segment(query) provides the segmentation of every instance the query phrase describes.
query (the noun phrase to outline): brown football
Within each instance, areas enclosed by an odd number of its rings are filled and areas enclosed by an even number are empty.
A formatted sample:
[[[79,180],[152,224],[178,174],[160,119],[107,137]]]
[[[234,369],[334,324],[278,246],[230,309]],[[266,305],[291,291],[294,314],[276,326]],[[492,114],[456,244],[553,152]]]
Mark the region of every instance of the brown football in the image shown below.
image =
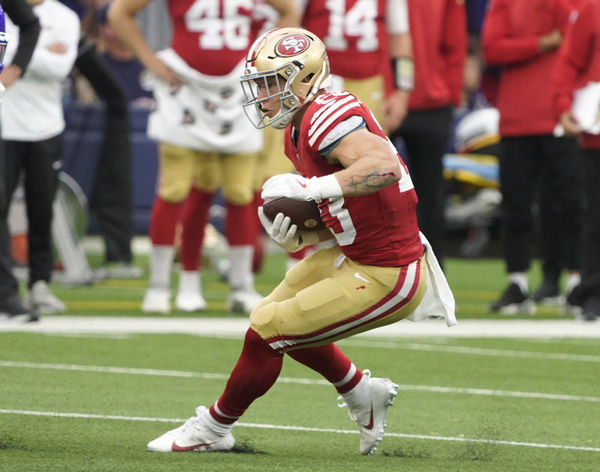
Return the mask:
[[[304,231],[314,231],[322,229],[325,227],[321,219],[319,210],[315,201],[302,201],[284,197],[279,197],[266,200],[263,204],[263,213],[272,221],[276,216],[280,212],[290,217],[292,223],[297,225],[299,230]]]

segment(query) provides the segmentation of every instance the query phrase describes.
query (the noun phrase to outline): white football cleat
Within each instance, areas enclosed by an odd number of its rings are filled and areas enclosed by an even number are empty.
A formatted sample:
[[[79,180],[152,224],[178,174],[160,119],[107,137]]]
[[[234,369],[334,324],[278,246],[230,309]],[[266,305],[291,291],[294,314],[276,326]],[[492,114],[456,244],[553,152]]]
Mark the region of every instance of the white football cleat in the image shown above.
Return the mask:
[[[264,297],[251,288],[251,289],[232,290],[229,294],[227,304],[228,311],[233,312],[249,314],[257,304],[261,302]]]
[[[202,418],[208,412],[207,408],[203,406],[199,406],[196,410],[196,416],[190,418],[181,426],[170,431],[155,439],[147,444],[147,450],[155,452],[202,452],[225,451],[231,450],[235,444],[235,440],[230,431],[224,436],[220,436],[208,428]]]
[[[171,311],[170,300],[170,293],[168,289],[158,288],[150,288],[146,291],[141,309],[143,312],[152,313],[160,313],[167,314]]]
[[[207,307],[207,303],[203,296],[199,292],[187,291],[179,291],[176,297],[175,303],[178,310],[188,312],[192,312],[205,310]]]
[[[199,271],[185,271],[181,270],[179,278],[179,284],[178,291],[175,302],[177,309],[182,311],[189,312],[200,311],[206,309],[207,303],[201,293],[201,283]]]
[[[25,302],[28,307],[37,311],[38,313],[47,315],[61,313],[67,310],[64,303],[51,293],[46,282],[42,280],[35,281],[24,297]]]
[[[373,453],[383,436],[386,425],[387,408],[393,404],[393,400],[397,394],[398,385],[387,378],[368,378],[368,392],[363,406],[359,409],[354,410],[349,408],[348,413],[350,418],[356,422],[361,436],[360,445],[360,453],[364,455],[369,455]],[[338,406],[343,407],[347,405],[340,396],[338,399]],[[368,377],[371,372],[364,371]]]

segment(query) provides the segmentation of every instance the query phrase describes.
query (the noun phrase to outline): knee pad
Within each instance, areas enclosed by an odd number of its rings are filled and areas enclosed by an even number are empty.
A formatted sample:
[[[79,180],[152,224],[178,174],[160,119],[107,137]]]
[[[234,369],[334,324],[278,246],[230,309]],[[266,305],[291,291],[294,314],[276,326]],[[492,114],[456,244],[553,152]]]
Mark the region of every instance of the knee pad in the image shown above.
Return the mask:
[[[262,304],[252,311],[250,318],[250,327],[264,339],[272,337],[277,331],[275,324],[276,324],[276,303],[265,303],[267,304]]]
[[[223,195],[226,200],[232,204],[240,206],[248,204],[254,200],[254,192],[249,178],[248,180],[243,181],[225,182],[223,189]]]
[[[190,181],[186,179],[182,179],[177,181],[172,181],[168,183],[160,182],[159,187],[158,193],[162,199],[169,203],[179,203],[185,200],[190,190]]]

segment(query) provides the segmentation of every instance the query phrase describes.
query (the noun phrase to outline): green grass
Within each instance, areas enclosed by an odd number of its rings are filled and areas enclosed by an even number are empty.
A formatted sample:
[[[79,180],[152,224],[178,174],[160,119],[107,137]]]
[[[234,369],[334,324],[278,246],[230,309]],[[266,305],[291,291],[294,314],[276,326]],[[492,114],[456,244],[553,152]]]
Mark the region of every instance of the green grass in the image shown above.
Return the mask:
[[[549,341],[498,339],[418,339],[375,342],[370,346],[348,339],[339,344],[360,368],[369,368],[378,376],[388,376],[401,384],[400,392],[389,414],[386,437],[372,458],[358,455],[358,437],[344,410],[335,407],[335,391],[307,369],[286,358],[281,379],[264,397],[255,402],[234,431],[238,444],[235,453],[157,455],[143,451],[146,443],[193,414],[194,406],[211,404],[219,395],[241,347],[240,339],[221,339],[181,335],[136,335],[114,338],[4,333],[0,334],[0,453],[3,471],[83,470],[88,471],[167,471],[171,470],[236,471],[282,470],[307,471],[409,470],[414,471],[595,471],[600,460],[600,387],[597,381],[600,346],[596,340],[563,340]],[[494,348],[494,355],[464,354],[460,347]],[[535,352],[549,355],[529,359],[510,355],[515,352]],[[48,412],[85,415],[79,418],[44,416]],[[107,367],[128,368],[128,372],[116,373]],[[557,362],[551,354],[571,355]],[[596,450],[571,450],[564,447],[588,447]],[[523,397],[521,392],[535,394],[532,398]],[[318,428],[315,432],[299,428]],[[417,346],[428,344],[426,351]]]
[[[335,390],[306,368],[286,358],[280,380],[268,393],[253,404],[234,431],[238,443],[234,452],[206,454],[161,454],[145,452],[146,443],[193,415],[196,405],[210,405],[219,396],[241,349],[241,338],[220,338],[186,335],[64,335],[0,332],[0,471],[216,471],[397,471],[425,472],[506,471],[596,472],[600,461],[600,385],[598,375],[600,360],[600,339],[513,339],[465,338],[347,339],[338,343],[359,368],[370,368],[376,376],[387,376],[400,384],[399,395],[389,413],[385,439],[372,457],[362,457],[358,452],[358,436],[344,409],[337,409]],[[459,318],[497,319],[485,307],[498,296],[507,281],[500,260],[449,260],[446,273],[456,296]],[[117,317],[121,316],[146,317],[139,309],[146,281],[101,281],[91,286],[66,288],[53,284],[53,291],[67,303],[70,315]],[[231,317],[224,309],[227,287],[214,272],[208,270],[202,279],[210,309],[201,314],[172,313],[178,317]],[[283,277],[284,257],[269,257],[264,271],[257,278],[257,288],[265,294]],[[535,319],[561,319],[557,307],[539,307]],[[533,288],[539,283],[539,265],[531,271]],[[145,267],[145,258],[136,261]]]

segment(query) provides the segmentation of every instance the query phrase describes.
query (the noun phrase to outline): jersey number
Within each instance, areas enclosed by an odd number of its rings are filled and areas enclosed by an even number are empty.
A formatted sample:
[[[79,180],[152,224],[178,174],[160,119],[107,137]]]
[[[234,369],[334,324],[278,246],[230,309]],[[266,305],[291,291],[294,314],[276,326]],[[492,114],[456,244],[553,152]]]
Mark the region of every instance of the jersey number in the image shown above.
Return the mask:
[[[253,0],[196,0],[186,12],[184,16],[187,31],[200,33],[199,40],[200,49],[211,50],[220,50],[224,49],[237,50],[244,50],[248,47],[251,20],[250,15],[240,15],[240,9],[251,11],[253,7]]]
[[[327,203],[330,215],[336,218],[341,226],[341,231],[334,231],[337,242],[340,246],[346,246],[352,244],[356,238],[357,232],[349,212],[347,209],[343,208],[344,198],[339,198]]]
[[[346,12],[346,2],[349,0],[326,0],[326,7],[329,11],[329,29],[324,41],[329,49],[342,51],[348,48],[348,37],[358,37],[357,45],[357,49],[364,52],[375,51],[378,49],[377,29],[376,25],[377,5],[377,0],[357,0],[355,4]]]

